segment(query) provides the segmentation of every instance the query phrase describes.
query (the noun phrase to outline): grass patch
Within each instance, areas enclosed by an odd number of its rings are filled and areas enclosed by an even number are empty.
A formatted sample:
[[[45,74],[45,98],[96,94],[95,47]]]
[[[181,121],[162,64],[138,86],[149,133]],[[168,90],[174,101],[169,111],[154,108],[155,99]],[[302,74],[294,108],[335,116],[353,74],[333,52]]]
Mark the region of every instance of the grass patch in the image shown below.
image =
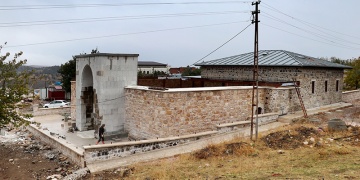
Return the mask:
[[[337,137],[345,137],[355,133],[351,130],[344,132],[320,132],[315,125],[295,125],[279,129],[275,131],[260,136],[260,140],[254,143],[244,138],[238,138],[231,141],[216,145],[212,144],[196,152],[180,155],[174,158],[163,159],[158,161],[139,164],[135,165],[135,172],[128,179],[360,179],[360,148],[351,144],[355,139],[340,138],[338,141],[333,139]],[[280,146],[269,146],[267,139],[271,133],[276,133],[278,142],[274,139],[273,143],[284,143]],[[311,137],[314,143],[304,144],[303,141],[309,141]],[[317,142],[322,142],[321,146],[316,146]]]

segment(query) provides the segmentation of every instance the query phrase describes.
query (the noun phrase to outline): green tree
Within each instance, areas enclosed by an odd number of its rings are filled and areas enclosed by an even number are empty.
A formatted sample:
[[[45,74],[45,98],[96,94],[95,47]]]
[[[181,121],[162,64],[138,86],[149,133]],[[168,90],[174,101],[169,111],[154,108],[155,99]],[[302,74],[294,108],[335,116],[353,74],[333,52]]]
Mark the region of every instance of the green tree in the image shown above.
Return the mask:
[[[201,75],[201,69],[197,68],[192,68],[194,67],[187,66],[187,67],[182,74],[182,76],[197,76]]]
[[[72,60],[70,60],[64,64],[61,64],[60,69],[59,67],[58,74],[59,72],[62,78],[62,86],[66,92],[71,92],[71,80],[75,78],[76,76],[76,59],[74,56]]]
[[[29,95],[29,86],[31,79],[32,71],[27,71],[17,72],[17,69],[23,65],[26,64],[27,60],[18,60],[23,53],[24,52],[15,53],[13,58],[10,57],[10,53],[8,52],[4,55],[1,54],[2,46],[0,46],[0,107],[0,126],[6,125],[10,123],[17,127],[24,124],[28,124],[28,121],[24,120],[24,118],[29,118],[32,116],[29,114],[21,114],[16,112],[17,103],[21,101],[23,95]]]
[[[62,86],[66,92],[70,92],[71,94],[71,80],[75,79],[76,75],[76,59],[74,56],[72,60],[70,60],[64,64],[61,64],[61,65],[58,71],[60,74],[62,78]],[[91,50],[90,54],[93,54],[100,53],[98,49],[99,48],[96,48]],[[87,53],[83,53],[84,55]],[[81,52],[80,55],[82,54]]]
[[[349,70],[345,73],[345,77],[346,76],[344,81],[346,86],[345,88],[350,90],[351,89],[358,89],[360,86],[360,57],[356,59],[353,59],[349,65],[353,67],[353,69]]]

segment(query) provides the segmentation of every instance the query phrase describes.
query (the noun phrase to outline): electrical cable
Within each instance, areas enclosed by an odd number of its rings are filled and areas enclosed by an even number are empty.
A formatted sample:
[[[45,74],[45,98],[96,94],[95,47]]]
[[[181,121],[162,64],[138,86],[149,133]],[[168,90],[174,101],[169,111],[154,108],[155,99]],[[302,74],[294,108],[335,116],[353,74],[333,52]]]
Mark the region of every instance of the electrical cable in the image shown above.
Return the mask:
[[[155,30],[143,31],[130,33],[126,33],[109,35],[100,36],[81,38],[69,39],[65,40],[53,41],[44,42],[34,43],[24,44],[14,45],[10,45],[3,48],[6,48],[20,47],[27,46],[41,45],[48,44],[53,44],[67,42],[77,41],[93,39],[107,38],[112,37],[129,35],[144,34],[148,33],[161,32],[167,31],[178,30],[188,29],[205,27],[216,26],[220,25],[233,24],[241,22],[250,22],[248,21],[237,21],[235,22],[221,23],[215,24],[211,24],[195,26],[182,27],[176,28],[161,29]]]
[[[55,24],[59,24],[80,23],[90,22],[107,21],[112,21],[117,20],[115,21],[124,20],[136,20],[140,19],[161,18],[169,18],[176,17],[193,16],[197,16],[218,15],[224,15],[238,13],[248,13],[251,11],[223,11],[221,12],[201,12],[189,13],[167,14],[157,14],[149,15],[129,16],[111,17],[91,18],[69,19],[57,20],[53,20],[31,21],[24,21],[18,22],[4,23],[0,23],[0,27],[7,27],[28,26],[49,25]]]
[[[333,46],[339,47],[347,49],[356,50],[360,50],[356,48],[348,48],[341,46],[335,45],[337,44],[332,44],[327,42],[321,41],[311,38],[304,36],[288,31],[272,26],[264,23],[260,23],[263,25],[279,30],[293,35],[307,39],[308,39],[318,42],[326,44]]]
[[[329,34],[326,32],[318,29],[320,28],[325,30],[331,32],[346,36],[354,38],[360,39],[360,37],[355,36],[346,34],[344,33],[339,32],[326,28],[320,26],[306,21],[302,20],[298,18],[296,18],[281,11],[271,6],[266,3],[263,2],[264,5],[266,5],[262,7],[264,7],[271,10],[281,14],[295,20],[300,22],[306,25],[324,33],[325,33]]]
[[[25,10],[46,9],[51,9],[70,8],[83,8],[104,7],[108,7],[129,6],[137,6],[158,5],[187,5],[208,4],[221,4],[242,3],[251,3],[251,1],[208,1],[198,2],[191,1],[187,2],[161,2],[141,3],[131,3],[111,4],[72,4],[44,5],[40,5],[12,6],[0,6],[0,11],[21,10]]]
[[[206,55],[205,56],[194,63],[191,65],[195,65],[195,64],[209,56],[215,52],[219,49],[221,48],[235,38],[249,27],[251,24],[250,24],[247,26],[242,30],[235,35],[220,46],[215,49],[208,54]]]
[[[358,48],[350,46],[343,44],[342,44],[338,42],[333,41],[335,40],[331,40],[327,37],[315,32],[307,30],[297,26],[291,24],[284,21],[280,19],[265,15],[263,16],[266,17],[282,23],[293,27],[295,28],[303,31],[310,34],[311,35],[316,36],[322,39],[330,42],[334,44],[338,44],[344,46],[344,47],[353,48],[357,49]],[[265,14],[268,14],[266,13],[262,12]]]

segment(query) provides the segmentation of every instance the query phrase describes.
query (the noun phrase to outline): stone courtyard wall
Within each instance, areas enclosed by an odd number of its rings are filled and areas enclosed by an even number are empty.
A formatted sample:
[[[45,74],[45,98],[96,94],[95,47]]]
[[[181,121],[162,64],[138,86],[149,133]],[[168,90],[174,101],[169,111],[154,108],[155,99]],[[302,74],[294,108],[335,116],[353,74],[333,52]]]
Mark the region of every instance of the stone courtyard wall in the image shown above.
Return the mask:
[[[162,91],[158,90],[151,90],[146,87],[140,86],[126,87],[126,118],[125,129],[129,134],[130,137],[137,139],[147,139],[177,136],[216,130],[219,124],[229,123],[247,120],[251,113],[252,87],[246,86],[217,87],[205,88],[193,88],[171,89]],[[259,87],[259,107],[262,108],[262,113],[270,113],[285,114],[295,109],[296,103],[289,102],[289,96],[295,93],[290,93],[294,88],[283,88]]]
[[[71,81],[71,100],[70,104],[71,108],[71,119],[74,120],[76,119],[76,81]]]
[[[352,101],[360,99],[360,90],[354,90],[352,91],[347,91],[343,92],[342,99],[345,102],[352,102]]]
[[[126,89],[126,120],[125,129],[131,137],[139,139],[148,139],[160,137],[166,137],[190,134],[213,130],[216,130],[216,124],[238,121],[244,121],[251,112],[251,105],[252,87],[233,87],[229,91],[227,87],[199,88],[170,89],[164,91],[148,90],[144,87],[138,87]],[[264,101],[264,89],[259,89],[260,102]]]
[[[301,92],[302,98],[304,102],[306,108],[312,108],[335,103],[342,101],[343,75],[344,74],[343,69],[323,68],[312,68],[290,67],[259,67],[259,81],[276,82],[291,82],[293,77],[300,82]],[[251,81],[253,77],[253,66],[246,67],[228,66],[230,67],[222,66],[207,66],[202,68],[202,78],[217,79],[238,80],[247,81]],[[315,81],[315,91],[316,92],[312,93],[312,81]],[[327,92],[325,92],[325,81],[327,81]],[[338,89],[336,92],[336,81],[338,81]]]
[[[286,87],[282,88],[268,88],[264,91],[266,92],[265,99],[266,99],[264,108],[264,112],[267,113],[271,113],[276,112],[280,115],[282,115],[287,114],[287,113],[296,111],[301,110],[299,99],[297,95],[294,87],[284,88]]]

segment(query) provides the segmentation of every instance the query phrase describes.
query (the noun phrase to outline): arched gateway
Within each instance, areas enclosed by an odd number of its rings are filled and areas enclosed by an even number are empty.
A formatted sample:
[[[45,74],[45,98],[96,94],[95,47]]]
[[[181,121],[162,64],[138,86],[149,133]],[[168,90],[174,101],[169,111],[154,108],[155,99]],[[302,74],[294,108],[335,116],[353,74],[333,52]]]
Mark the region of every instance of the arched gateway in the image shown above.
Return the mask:
[[[118,54],[98,53],[94,54],[80,55],[76,56],[76,125],[80,131],[84,131],[88,130],[97,129],[100,124],[106,124],[107,135],[116,135],[125,133],[124,131],[125,115],[125,106],[124,87],[130,85],[136,85],[137,81],[137,72],[138,54]]]

